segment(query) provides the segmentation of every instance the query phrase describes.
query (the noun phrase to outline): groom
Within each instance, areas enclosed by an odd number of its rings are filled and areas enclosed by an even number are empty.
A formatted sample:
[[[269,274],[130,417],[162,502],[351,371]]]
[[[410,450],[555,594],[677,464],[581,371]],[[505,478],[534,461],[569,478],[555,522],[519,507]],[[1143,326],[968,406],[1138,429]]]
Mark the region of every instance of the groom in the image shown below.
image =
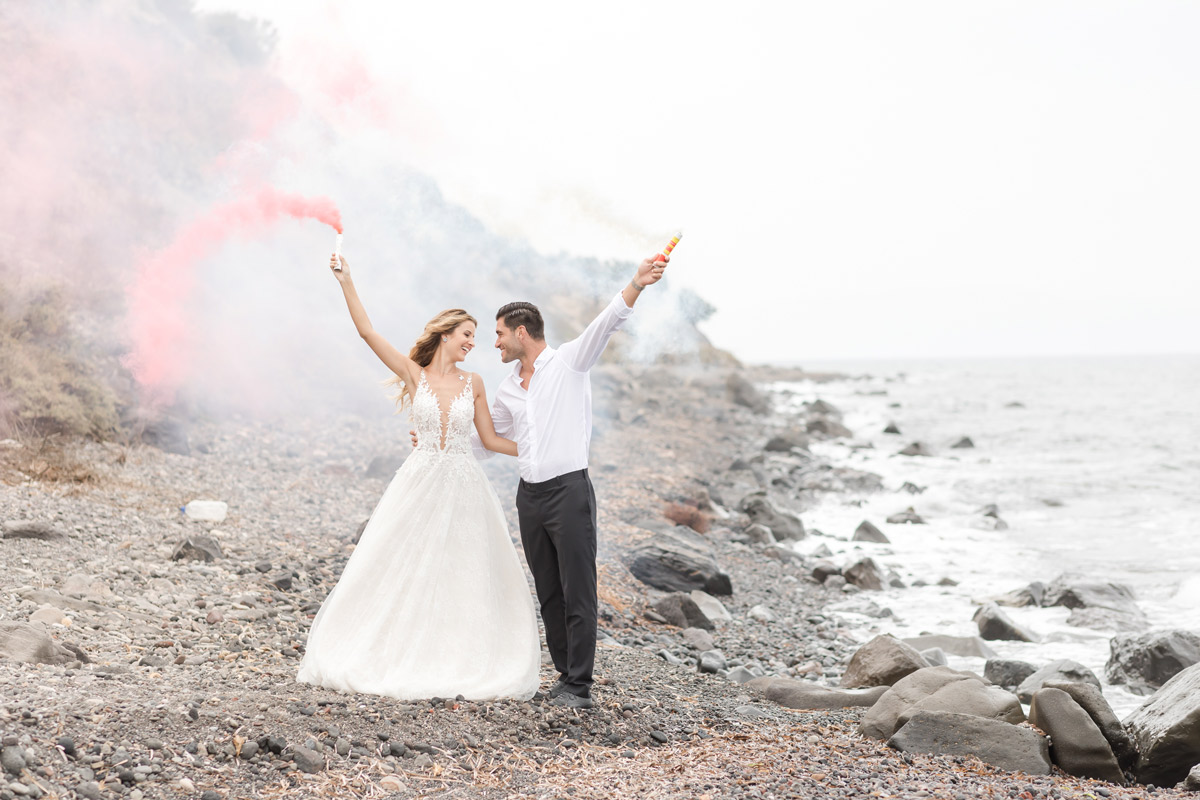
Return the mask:
[[[612,335],[622,327],[643,289],[661,280],[669,259],[659,256],[642,260],[633,278],[579,337],[554,349],[545,343],[543,318],[534,304],[516,301],[499,308],[496,317],[496,346],[504,363],[518,362],[498,386],[491,410],[497,434],[517,441],[520,479],[516,500],[523,548],[534,578],[549,651],[560,677],[549,693],[553,704],[582,709],[590,708],[597,625],[597,505],[587,468],[592,425],[590,369],[596,364]]]

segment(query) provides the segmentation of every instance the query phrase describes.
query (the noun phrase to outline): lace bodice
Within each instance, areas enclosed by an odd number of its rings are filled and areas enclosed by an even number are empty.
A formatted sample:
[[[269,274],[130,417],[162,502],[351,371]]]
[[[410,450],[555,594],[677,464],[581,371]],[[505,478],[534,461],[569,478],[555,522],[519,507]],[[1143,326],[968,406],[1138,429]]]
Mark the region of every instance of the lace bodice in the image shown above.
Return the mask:
[[[471,375],[467,375],[462,390],[451,402],[448,409],[442,409],[436,396],[429,385],[424,371],[422,371],[413,399],[413,419],[418,438],[418,451],[434,453],[453,453],[471,455],[470,433],[474,417],[474,396]]]

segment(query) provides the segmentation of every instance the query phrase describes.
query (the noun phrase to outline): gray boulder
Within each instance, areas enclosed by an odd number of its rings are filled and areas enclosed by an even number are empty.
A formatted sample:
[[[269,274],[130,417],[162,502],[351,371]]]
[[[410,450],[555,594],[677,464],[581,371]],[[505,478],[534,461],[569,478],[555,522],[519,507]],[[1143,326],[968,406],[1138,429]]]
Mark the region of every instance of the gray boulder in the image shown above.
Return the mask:
[[[1029,718],[1032,723],[1049,735],[1051,757],[1055,764],[1070,775],[1123,783],[1124,777],[1109,743],[1091,717],[1067,692],[1053,688],[1042,688],[1033,694]]]
[[[222,551],[218,542],[211,537],[199,535],[192,535],[184,538],[176,547],[171,556],[172,560],[192,560],[210,562],[223,557]]]
[[[901,432],[897,424],[893,420],[886,425],[882,432],[886,434],[892,434],[899,435]]]
[[[903,726],[912,715],[921,711],[946,711],[999,720],[1011,724],[1019,724],[1025,721],[1025,715],[1018,700],[1011,692],[977,681],[966,680],[948,683],[926,697],[919,700],[901,713],[897,719],[897,726]]]
[[[1045,737],[1026,727],[1021,727],[992,719],[943,711],[923,711],[913,715],[905,725],[888,739],[888,745],[902,752],[913,752],[957,756],[974,756],[987,763],[1002,769],[1036,775],[1045,775],[1051,772],[1048,744]]]
[[[1125,585],[1112,582],[1097,581],[1065,573],[1054,579],[1048,587],[1042,600],[1042,606],[1061,606],[1072,609],[1087,608],[1105,608],[1126,613],[1136,617],[1145,617],[1138,606],[1131,590]]]
[[[717,564],[713,550],[704,538],[688,529],[678,527],[674,530],[659,532],[630,553],[629,569],[635,577],[653,587],[666,591],[688,592],[698,589],[714,595],[732,595],[731,579]]]
[[[1065,692],[1086,711],[1107,741],[1121,769],[1127,771],[1132,769],[1136,762],[1137,754],[1129,735],[1099,689],[1087,683],[1052,682],[1045,683],[1044,688],[1061,690]]]
[[[752,523],[767,527],[777,540],[797,540],[805,538],[805,530],[802,522],[797,515],[779,509],[772,504],[763,492],[755,492],[743,498],[739,505],[739,510],[748,515]]]
[[[1200,662],[1200,635],[1183,629],[1137,636],[1119,635],[1110,640],[1110,657],[1105,668],[1106,677],[1112,684],[1126,684],[1133,693],[1150,694],[1186,668]]]
[[[1010,592],[992,599],[997,605],[1013,607],[1041,606],[1045,593],[1046,586],[1040,582],[1032,582],[1028,586]]]
[[[990,659],[985,662],[984,678],[995,684],[1009,690],[1015,690],[1022,682],[1036,671],[1036,667],[1023,661],[1006,659]]]
[[[693,650],[700,652],[711,650],[715,648],[713,636],[706,629],[699,627],[688,627],[683,630],[681,634],[686,644]]]
[[[918,651],[888,633],[875,637],[858,649],[851,658],[840,680],[841,686],[847,688],[861,688],[892,685],[902,678],[928,665]]]
[[[748,687],[763,691],[768,700],[787,708],[813,710],[854,707],[871,707],[888,688],[881,686],[858,690],[837,689],[824,686],[811,682],[778,677],[755,678],[747,683]]]
[[[918,456],[927,457],[932,456],[932,452],[928,449],[926,445],[920,442],[913,442],[898,452],[898,455],[911,456]]]
[[[714,674],[726,669],[727,665],[726,659],[721,651],[717,649],[711,649],[701,653],[699,657],[698,666],[698,670],[702,673]]]
[[[715,626],[702,611],[695,601],[687,594],[677,592],[668,595],[658,600],[652,604],[652,608],[664,618],[670,624],[682,628],[698,628],[706,630],[713,630]]]
[[[1100,689],[1101,685],[1099,679],[1084,665],[1069,659],[1061,659],[1050,663],[1037,670],[1022,682],[1017,689],[1017,695],[1023,703],[1031,703],[1033,694],[1047,683],[1052,682],[1086,683]]]
[[[733,372],[727,378],[726,385],[728,396],[733,403],[747,408],[757,414],[768,414],[771,408],[768,398],[753,384],[740,374]]]
[[[1160,786],[1169,786],[1184,780],[1193,766],[1200,764],[1200,664],[1196,664],[1177,674],[1125,720],[1125,725],[1139,754],[1138,762],[1134,770],[1135,778],[1142,783],[1153,783]]]
[[[829,438],[849,438],[853,436],[853,432],[840,422],[832,418],[823,416],[819,416],[809,420],[806,427],[808,433]]]
[[[934,647],[940,648],[946,653],[957,656],[968,657],[991,658],[996,657],[996,653],[978,636],[959,637],[940,634],[924,634],[916,637],[909,637],[902,640],[919,651]]]
[[[1039,640],[1037,635],[1018,625],[1001,612],[998,606],[993,603],[988,603],[978,609],[973,616],[982,638],[986,640],[997,640],[1035,642]]]
[[[811,570],[812,577],[819,583],[824,583],[829,576],[834,575],[841,576],[841,568],[831,561],[825,559],[821,559],[812,563]]]
[[[948,666],[948,658],[945,652],[940,648],[935,647],[920,651],[921,656],[929,666]]]
[[[58,665],[69,663],[80,659],[78,654],[55,640],[39,625],[13,621],[0,621],[0,657],[22,662]]]
[[[850,541],[862,541],[878,543],[890,543],[890,541],[884,533],[868,520],[863,520],[853,533]]]
[[[899,717],[911,707],[949,684],[968,681],[985,687],[983,679],[971,672],[954,670],[947,667],[927,667],[918,670],[897,681],[864,715],[860,725],[860,733],[869,737],[886,740],[899,729]]]
[[[950,446],[953,449],[968,449],[976,447],[970,437],[964,436]]]
[[[839,420],[843,418],[843,414],[837,407],[825,400],[818,398],[817,400],[804,403],[804,407],[809,414],[826,416]]]
[[[1185,780],[1177,786],[1177,788],[1194,792],[1200,792],[1200,764],[1192,768]]]
[[[714,623],[723,623],[732,621],[732,616],[721,602],[715,597],[703,591],[693,590],[689,595],[708,619]]]
[[[747,543],[754,544],[774,544],[776,539],[770,528],[764,525],[755,523],[750,523],[743,531],[742,537]]]
[[[768,440],[764,447],[766,452],[789,452],[795,449],[807,450],[809,443],[809,437],[804,433],[797,430],[790,430],[775,435]]]
[[[886,520],[889,524],[926,524],[925,520],[910,506],[904,510],[893,514],[887,517]]]
[[[842,571],[843,577],[850,583],[862,589],[878,591],[883,589],[884,581],[884,575],[876,562],[868,557],[863,557],[851,564]]]

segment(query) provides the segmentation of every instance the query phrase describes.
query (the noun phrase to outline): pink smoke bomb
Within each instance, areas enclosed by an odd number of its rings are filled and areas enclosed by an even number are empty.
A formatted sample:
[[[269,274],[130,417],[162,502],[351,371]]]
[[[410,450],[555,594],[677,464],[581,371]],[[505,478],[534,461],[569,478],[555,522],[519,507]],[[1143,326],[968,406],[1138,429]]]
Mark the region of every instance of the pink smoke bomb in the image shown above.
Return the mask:
[[[335,246],[334,250],[335,264],[334,269],[339,271],[342,269],[340,260],[343,237],[343,233],[337,232],[335,239]]]

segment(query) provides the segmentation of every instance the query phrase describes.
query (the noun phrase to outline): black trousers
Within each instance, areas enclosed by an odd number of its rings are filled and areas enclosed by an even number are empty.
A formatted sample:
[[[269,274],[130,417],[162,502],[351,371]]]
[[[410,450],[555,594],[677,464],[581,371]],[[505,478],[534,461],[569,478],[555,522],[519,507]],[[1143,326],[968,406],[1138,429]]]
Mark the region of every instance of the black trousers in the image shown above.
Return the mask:
[[[537,484],[520,480],[516,501],[524,553],[534,578],[549,651],[555,666],[566,679],[567,689],[575,694],[588,695],[593,681],[598,607],[596,589],[597,518],[595,493],[585,468]]]

